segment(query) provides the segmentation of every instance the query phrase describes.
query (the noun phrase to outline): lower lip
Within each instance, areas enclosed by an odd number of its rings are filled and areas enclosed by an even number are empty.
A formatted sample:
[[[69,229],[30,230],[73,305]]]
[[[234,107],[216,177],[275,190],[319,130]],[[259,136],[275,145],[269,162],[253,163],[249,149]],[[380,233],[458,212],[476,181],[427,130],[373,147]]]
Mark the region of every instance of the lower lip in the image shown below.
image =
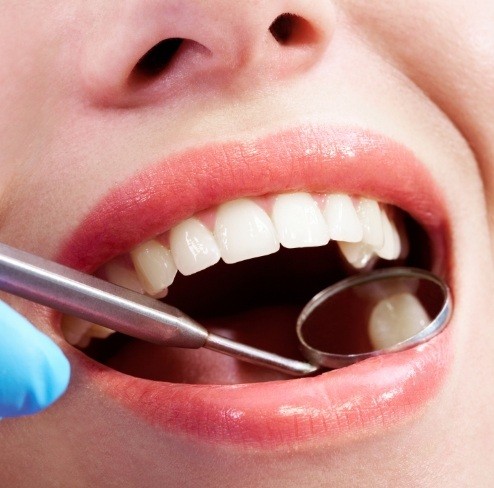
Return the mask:
[[[105,392],[153,425],[161,427],[164,431],[213,443],[268,449],[312,443],[333,444],[349,436],[362,436],[409,419],[423,408],[441,389],[452,363],[451,327],[429,342],[414,349],[366,360],[352,366],[313,377],[276,382],[220,386],[171,384],[135,378],[110,369],[83,356],[81,366],[101,392]],[[72,237],[58,259],[73,267],[88,270],[117,253],[124,252],[143,239],[143,234],[162,233],[162,217],[156,209],[169,208],[169,214],[176,216],[182,211],[196,211],[219,202],[254,192],[251,188],[237,188],[249,184],[274,191],[295,188],[331,187],[336,192],[335,181],[344,192],[361,194],[375,185],[377,172],[391,176],[379,182],[379,196],[406,209],[418,209],[414,217],[428,229],[436,251],[436,262],[443,261],[445,220],[437,194],[428,175],[407,150],[378,136],[343,130],[324,132],[315,138],[330,141],[335,138],[343,148],[356,146],[356,156],[351,156],[347,149],[334,152],[331,145],[322,158],[313,158],[310,164],[304,163],[289,177],[278,167],[284,153],[295,154],[303,146],[304,134],[290,133],[266,140],[263,146],[271,158],[259,158],[248,170],[240,165],[230,189],[207,192],[205,188],[214,188],[214,181],[228,181],[227,174],[232,165],[228,159],[207,171],[198,171],[202,177],[182,199],[166,192],[177,185],[162,184],[161,164],[151,171],[152,178],[140,178],[155,184],[148,191],[150,198],[142,198],[139,186],[134,183],[117,190],[94,211]],[[187,155],[174,163],[184,170],[181,179],[197,173],[193,158]],[[293,140],[298,140],[292,152],[284,148]],[[108,236],[108,222],[112,223],[113,234]],[[274,174],[279,188],[272,189]],[[210,160],[218,157],[218,151],[212,151]],[[146,228],[132,228],[140,221]],[[429,208],[438,208],[438,214],[431,214]],[[238,154],[233,144],[229,153]],[[256,178],[243,177],[254,172]],[[360,173],[358,179],[351,177],[356,172]]]
[[[159,382],[132,377],[110,369],[84,356],[85,369],[98,384],[98,391],[104,391],[151,424],[160,427],[169,434],[183,435],[216,444],[225,444],[261,449],[273,449],[297,445],[328,444],[333,445],[348,437],[363,436],[382,430],[411,418],[431,399],[437,395],[451,366],[451,333],[449,328],[429,342],[411,350],[370,359],[346,368],[329,372],[313,377],[273,382],[236,385],[187,385]]]

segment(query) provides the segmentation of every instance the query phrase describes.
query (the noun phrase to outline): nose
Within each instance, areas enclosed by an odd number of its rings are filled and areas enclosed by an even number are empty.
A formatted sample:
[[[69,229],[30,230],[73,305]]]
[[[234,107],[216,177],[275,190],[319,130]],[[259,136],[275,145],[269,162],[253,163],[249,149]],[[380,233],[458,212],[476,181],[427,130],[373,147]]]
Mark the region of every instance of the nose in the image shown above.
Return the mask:
[[[125,2],[112,2],[94,17],[88,39],[83,49],[81,71],[86,91],[93,100],[109,105],[129,105],[146,102],[156,98],[170,98],[194,89],[233,87],[254,89],[262,83],[299,76],[317,63],[327,48],[334,30],[335,16],[331,0],[245,0],[241,1],[221,0],[129,0]]]

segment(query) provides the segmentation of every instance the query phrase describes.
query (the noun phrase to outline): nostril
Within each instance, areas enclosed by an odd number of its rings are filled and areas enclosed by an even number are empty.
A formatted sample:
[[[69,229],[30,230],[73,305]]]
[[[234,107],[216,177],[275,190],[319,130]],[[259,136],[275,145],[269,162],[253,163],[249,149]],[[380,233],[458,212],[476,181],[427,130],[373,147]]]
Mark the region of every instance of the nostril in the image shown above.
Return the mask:
[[[315,42],[317,39],[317,33],[313,26],[304,18],[294,14],[289,13],[285,13],[278,16],[273,22],[269,28],[270,32],[279,44],[284,45],[306,44]]]
[[[148,50],[139,60],[133,70],[133,78],[147,79],[156,77],[162,73],[170,64],[178,51],[184,40],[181,38],[169,38],[161,41]]]

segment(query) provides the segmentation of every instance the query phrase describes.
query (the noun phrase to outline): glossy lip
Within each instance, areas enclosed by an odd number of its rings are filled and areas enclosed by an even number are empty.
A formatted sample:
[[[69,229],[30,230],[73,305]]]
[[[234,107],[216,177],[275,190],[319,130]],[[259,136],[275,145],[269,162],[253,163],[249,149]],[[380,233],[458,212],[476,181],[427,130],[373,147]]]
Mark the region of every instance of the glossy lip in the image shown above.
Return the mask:
[[[426,228],[431,238],[435,254],[435,271],[446,271],[446,238],[449,228],[442,198],[430,175],[409,149],[385,137],[355,128],[329,128],[309,126],[290,130],[257,140],[228,142],[186,151],[147,168],[108,194],[85,219],[63,248],[58,261],[89,272],[113,256],[127,252],[138,243],[164,232],[178,222],[202,210],[235,198],[294,190],[342,192],[376,198],[404,209]],[[451,333],[446,331],[428,343],[408,351],[367,360],[355,365],[314,377],[286,381],[240,385],[182,385],[139,379],[116,372],[85,357],[80,358],[82,367],[98,387],[145,419],[169,432],[193,437],[210,442],[269,448],[312,442],[330,441],[388,426],[411,416],[437,394],[445,380],[451,363]]]

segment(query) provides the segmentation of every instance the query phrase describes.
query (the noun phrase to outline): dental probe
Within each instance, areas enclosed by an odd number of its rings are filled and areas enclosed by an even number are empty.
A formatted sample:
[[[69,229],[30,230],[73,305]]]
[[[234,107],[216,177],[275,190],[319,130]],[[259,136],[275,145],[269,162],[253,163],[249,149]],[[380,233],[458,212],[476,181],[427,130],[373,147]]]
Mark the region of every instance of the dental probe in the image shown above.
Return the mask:
[[[229,355],[238,359],[295,376],[304,376],[316,371],[320,368],[312,364],[290,359],[213,334],[178,309],[152,298],[118,286],[95,277],[0,243],[0,290],[7,292],[97,324],[103,325],[112,330],[155,344],[174,347],[191,348],[206,348]]]

